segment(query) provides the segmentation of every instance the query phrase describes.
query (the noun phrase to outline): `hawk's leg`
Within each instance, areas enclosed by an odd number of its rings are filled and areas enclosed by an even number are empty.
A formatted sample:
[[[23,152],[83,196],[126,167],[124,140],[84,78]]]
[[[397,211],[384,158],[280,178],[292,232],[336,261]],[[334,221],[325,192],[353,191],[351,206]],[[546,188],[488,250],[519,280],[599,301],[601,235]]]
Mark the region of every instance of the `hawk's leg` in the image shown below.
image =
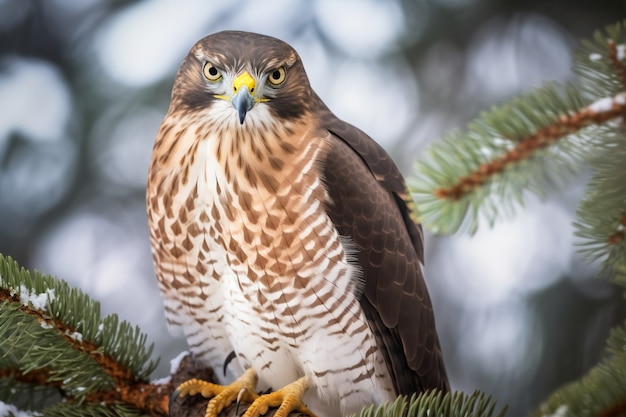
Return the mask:
[[[260,396],[256,393],[257,373],[250,367],[242,376],[229,385],[224,386],[197,379],[191,379],[182,383],[177,387],[174,395],[182,397],[199,394],[206,398],[211,398],[207,406],[205,417],[216,417],[224,408],[229,406],[236,400],[251,403]]]
[[[258,417],[265,414],[270,408],[277,407],[279,409],[275,412],[274,417],[286,417],[293,411],[299,412],[313,417],[317,417],[314,413],[306,407],[302,401],[302,397],[307,389],[307,382],[305,376],[278,390],[270,393],[259,396],[250,406],[242,417]]]

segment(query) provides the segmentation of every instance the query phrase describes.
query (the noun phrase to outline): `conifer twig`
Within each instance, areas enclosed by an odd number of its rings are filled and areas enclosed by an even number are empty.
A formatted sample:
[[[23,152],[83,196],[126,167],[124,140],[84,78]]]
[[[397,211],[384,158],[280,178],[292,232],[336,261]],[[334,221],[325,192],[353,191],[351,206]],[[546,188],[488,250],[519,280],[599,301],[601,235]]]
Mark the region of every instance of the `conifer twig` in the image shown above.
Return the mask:
[[[609,50],[608,53],[608,58],[611,64],[619,75],[619,78],[621,82],[621,85],[626,86],[626,67],[623,61],[624,57],[624,53],[626,50],[624,45],[618,46],[622,49],[620,53],[614,40],[608,38],[607,45]]]
[[[626,237],[626,213],[624,213],[621,218],[621,220],[617,228],[617,231],[608,238],[608,243],[611,245],[616,245],[622,242]]]
[[[71,415],[76,415],[76,409],[92,409],[111,409],[123,414],[125,409],[155,416],[167,416],[169,395],[173,390],[172,384],[152,384],[146,379],[157,363],[149,361],[151,348],[145,348],[145,335],[125,322],[120,322],[115,314],[100,318],[99,304],[80,291],[69,287],[64,281],[20,268],[15,261],[0,254],[0,378],[3,397],[11,398],[18,394],[29,396],[27,387],[47,387],[59,394],[62,402],[57,405]],[[31,403],[36,406],[38,399]]]
[[[553,144],[563,137],[575,133],[592,124],[601,124],[619,117],[626,115],[626,93],[621,93],[613,98],[602,99],[572,114],[559,116],[553,123],[538,130],[534,133],[518,140],[516,146],[502,155],[482,164],[472,172],[462,177],[454,184],[448,187],[434,189],[433,194],[437,197],[443,199],[459,200],[474,189],[481,186],[488,181],[495,175],[500,173],[508,167],[531,157],[538,150]]]
[[[18,305],[17,310],[35,318],[39,325],[45,328],[54,328],[74,350],[87,354],[114,380],[114,385],[110,390],[90,392],[81,400],[88,404],[113,404],[121,402],[128,404],[140,411],[148,413],[153,416],[168,416],[167,404],[169,395],[173,390],[172,384],[151,384],[135,377],[129,369],[101,350],[101,348],[93,343],[76,336],[76,330],[60,320],[49,317],[42,310],[24,304],[17,295],[4,288],[0,288],[0,304],[7,303]],[[0,369],[0,378],[10,378],[18,382],[39,386],[56,387],[67,402],[76,402],[77,398],[63,390],[63,381],[51,377],[50,370],[46,368],[33,369],[25,372],[13,367]]]

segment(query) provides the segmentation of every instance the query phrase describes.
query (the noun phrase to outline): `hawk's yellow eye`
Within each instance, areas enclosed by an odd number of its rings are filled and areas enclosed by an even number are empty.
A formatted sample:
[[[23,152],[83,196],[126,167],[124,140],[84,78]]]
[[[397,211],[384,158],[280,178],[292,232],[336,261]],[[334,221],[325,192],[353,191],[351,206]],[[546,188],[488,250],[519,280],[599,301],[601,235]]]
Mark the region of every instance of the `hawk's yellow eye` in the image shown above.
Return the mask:
[[[268,75],[268,80],[271,84],[275,85],[279,85],[284,82],[285,78],[285,69],[281,67],[277,69],[270,73],[269,77]]]
[[[212,64],[207,62],[204,66],[203,69],[203,73],[206,78],[210,81],[215,81],[219,80],[222,76],[219,70]]]

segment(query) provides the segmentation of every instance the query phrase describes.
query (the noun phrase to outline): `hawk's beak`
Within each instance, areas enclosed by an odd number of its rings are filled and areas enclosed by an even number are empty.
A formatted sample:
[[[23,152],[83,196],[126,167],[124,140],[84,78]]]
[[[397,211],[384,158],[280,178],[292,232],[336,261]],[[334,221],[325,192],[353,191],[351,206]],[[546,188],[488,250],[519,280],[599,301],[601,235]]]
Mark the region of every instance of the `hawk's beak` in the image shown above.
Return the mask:
[[[255,87],[255,82],[252,76],[247,72],[245,72],[233,80],[233,96],[231,101],[233,106],[237,111],[240,123],[243,124],[247,113],[253,106],[255,102],[253,95]]]

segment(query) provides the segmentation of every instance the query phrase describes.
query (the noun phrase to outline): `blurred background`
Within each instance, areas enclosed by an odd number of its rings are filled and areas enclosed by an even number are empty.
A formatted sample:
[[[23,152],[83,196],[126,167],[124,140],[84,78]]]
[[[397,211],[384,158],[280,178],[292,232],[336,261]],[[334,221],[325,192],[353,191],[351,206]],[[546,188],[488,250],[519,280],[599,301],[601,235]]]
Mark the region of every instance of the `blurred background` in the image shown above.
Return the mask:
[[[482,0],[296,0],[211,2],[202,0],[166,1],[80,0],[0,0],[0,251],[27,266],[63,278],[101,301],[104,313],[116,313],[145,330],[162,360],[155,377],[167,375],[170,359],[186,348],[183,340],[174,340],[167,333],[149,251],[144,198],[146,176],[153,140],[167,108],[175,70],[195,41],[208,34],[225,29],[253,31],[280,37],[300,52],[314,89],[338,116],[366,131],[390,152],[407,176],[427,145],[445,132],[463,126],[480,112],[546,80],[575,81],[570,69],[572,53],[580,39],[626,16],[626,0],[536,0],[514,1]],[[523,416],[556,387],[581,375],[600,359],[609,328],[623,319],[624,307],[619,291],[593,277],[597,266],[584,263],[577,254],[571,223],[576,204],[583,192],[585,173],[581,173],[560,193],[543,202],[530,197],[518,215],[472,237],[438,237],[427,234],[427,279],[436,310],[437,323],[453,388],[466,391],[482,390],[511,405],[509,416]],[[366,104],[377,100],[377,110]]]

